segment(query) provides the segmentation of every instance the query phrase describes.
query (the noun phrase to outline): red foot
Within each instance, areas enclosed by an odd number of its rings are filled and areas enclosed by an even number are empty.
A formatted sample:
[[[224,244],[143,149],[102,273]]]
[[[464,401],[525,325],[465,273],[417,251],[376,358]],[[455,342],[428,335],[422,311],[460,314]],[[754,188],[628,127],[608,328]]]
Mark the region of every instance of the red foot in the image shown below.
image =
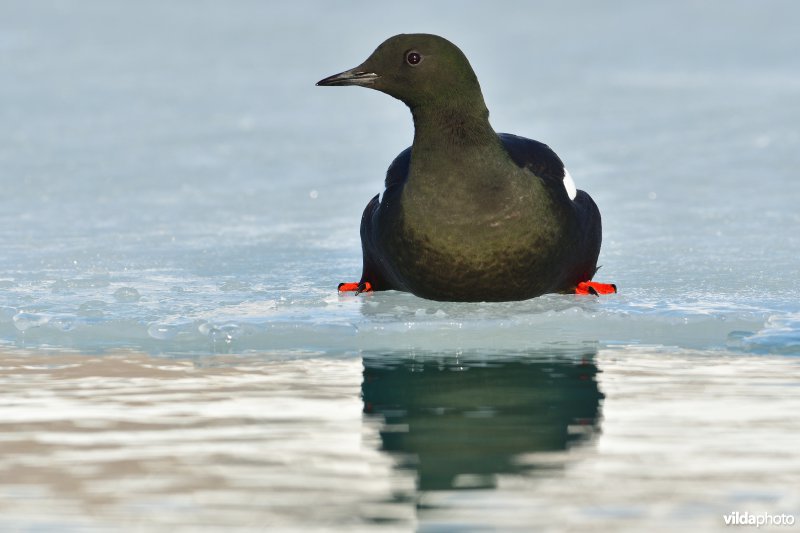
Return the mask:
[[[353,292],[357,295],[363,292],[372,292],[372,286],[370,282],[362,282],[358,283],[340,283],[338,286],[338,292]]]
[[[602,294],[612,294],[617,292],[617,288],[615,284],[606,284],[589,281],[585,281],[578,284],[575,290],[575,294],[580,295],[593,295],[598,296]]]

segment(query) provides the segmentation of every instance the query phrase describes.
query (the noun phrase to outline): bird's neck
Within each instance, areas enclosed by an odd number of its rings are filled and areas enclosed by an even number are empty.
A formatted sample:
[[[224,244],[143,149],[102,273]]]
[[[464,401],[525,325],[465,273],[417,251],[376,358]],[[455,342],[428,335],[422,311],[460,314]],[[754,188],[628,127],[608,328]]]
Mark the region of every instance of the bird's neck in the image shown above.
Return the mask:
[[[415,130],[414,143],[414,148],[444,150],[448,151],[473,148],[481,145],[495,143],[497,137],[488,120],[489,114],[481,98],[480,102],[469,104],[462,104],[456,101],[425,105],[411,107]]]
[[[428,106],[422,105],[411,108],[415,130],[409,173],[408,185],[422,194],[429,194],[434,190],[448,188],[481,187],[494,178],[496,163],[508,157],[499,138],[489,123],[488,112],[481,99],[468,105],[460,105],[457,101]]]

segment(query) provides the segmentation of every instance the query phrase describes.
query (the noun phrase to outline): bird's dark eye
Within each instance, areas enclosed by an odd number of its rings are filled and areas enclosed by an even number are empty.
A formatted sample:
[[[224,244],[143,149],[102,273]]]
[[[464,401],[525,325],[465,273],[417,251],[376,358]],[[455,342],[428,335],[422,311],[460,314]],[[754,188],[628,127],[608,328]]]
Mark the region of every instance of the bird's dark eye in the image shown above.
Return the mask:
[[[406,54],[406,61],[410,66],[415,66],[421,62],[422,58],[421,54],[415,51],[411,51]]]

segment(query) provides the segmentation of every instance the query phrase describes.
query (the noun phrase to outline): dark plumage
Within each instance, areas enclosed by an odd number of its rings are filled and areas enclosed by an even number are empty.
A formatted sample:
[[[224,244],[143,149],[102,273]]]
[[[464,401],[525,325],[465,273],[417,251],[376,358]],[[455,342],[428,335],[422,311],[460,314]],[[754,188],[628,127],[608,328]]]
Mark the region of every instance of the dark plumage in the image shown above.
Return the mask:
[[[375,290],[399,289],[429,299],[457,301],[497,301],[526,299],[550,292],[574,292],[577,285],[593,277],[601,243],[600,213],[589,195],[579,190],[572,200],[565,186],[565,168],[558,156],[544,143],[492,130],[477,78],[463,53],[449,41],[435,35],[413,34],[392,37],[379,46],[362,65],[320,81],[317,85],[359,85],[382,91],[404,101],[412,111],[415,128],[414,144],[395,157],[387,172],[383,197],[374,196],[362,215],[361,234],[364,262],[361,283]]]

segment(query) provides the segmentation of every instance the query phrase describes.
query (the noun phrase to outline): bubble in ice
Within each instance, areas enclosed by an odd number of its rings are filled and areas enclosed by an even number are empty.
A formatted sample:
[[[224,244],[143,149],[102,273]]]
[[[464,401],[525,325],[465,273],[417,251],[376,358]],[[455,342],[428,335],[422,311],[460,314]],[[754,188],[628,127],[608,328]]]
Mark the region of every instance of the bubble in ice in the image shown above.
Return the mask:
[[[174,338],[179,333],[179,329],[176,325],[160,324],[151,324],[148,328],[147,332],[150,337],[160,340],[168,340]]]
[[[75,290],[101,288],[108,287],[110,283],[106,276],[96,276],[94,277],[86,278],[64,279],[58,279],[52,283],[51,288],[52,292],[66,292]]]
[[[138,302],[141,297],[139,293],[135,288],[129,287],[121,287],[115,291],[113,296],[117,302],[124,303]]]
[[[68,332],[74,329],[76,321],[74,316],[64,315],[66,316],[60,316],[54,317],[49,320],[47,324],[48,326],[63,332]]]
[[[18,312],[13,318],[14,326],[20,331],[25,331],[31,328],[43,326],[48,323],[49,317],[40,314],[23,312]]]
[[[241,335],[242,329],[238,324],[232,323],[228,323],[217,325],[210,323],[203,323],[198,327],[198,331],[203,335],[208,336],[214,343],[221,342],[228,344],[232,343],[234,339]]]
[[[233,291],[247,290],[249,288],[249,284],[245,282],[237,280],[228,280],[220,285],[220,290],[228,292]]]
[[[84,317],[97,318],[105,316],[103,310],[107,305],[105,301],[99,300],[90,300],[83,303],[79,306],[77,314]]]

